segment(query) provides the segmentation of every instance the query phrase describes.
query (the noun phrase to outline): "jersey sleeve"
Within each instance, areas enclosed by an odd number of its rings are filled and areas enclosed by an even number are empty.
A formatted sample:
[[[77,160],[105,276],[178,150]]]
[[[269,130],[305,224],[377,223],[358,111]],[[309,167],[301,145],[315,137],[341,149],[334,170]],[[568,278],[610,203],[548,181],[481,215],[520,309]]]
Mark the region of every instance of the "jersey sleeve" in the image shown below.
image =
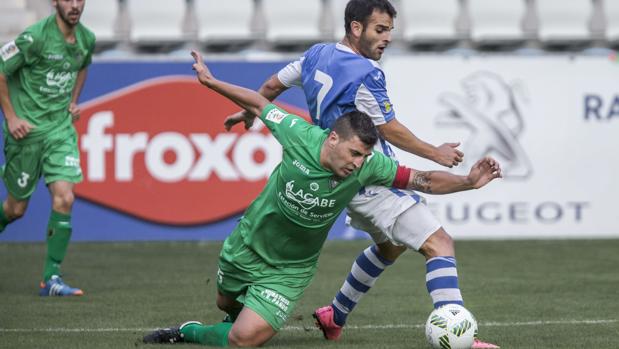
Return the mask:
[[[383,72],[377,68],[364,77],[357,91],[355,98],[355,105],[356,109],[369,115],[372,119],[375,125],[382,125],[392,120],[395,116],[394,110],[387,94],[385,76]]]
[[[302,65],[304,58],[303,56],[298,60],[290,63],[285,67],[280,70],[277,75],[279,80],[284,86],[289,87],[295,86],[302,87]]]
[[[260,118],[263,122],[270,130],[274,136],[284,148],[295,145],[307,143],[311,134],[317,127],[313,126],[299,116],[287,113],[286,111],[272,104],[267,105],[260,116]]]
[[[398,168],[397,162],[381,153],[375,151],[365,161],[359,173],[359,179],[362,185],[372,185],[391,186],[394,182]]]
[[[92,57],[95,47],[96,37],[94,33],[88,30],[86,30],[87,50],[88,50],[85,58],[80,70],[87,68],[92,62]]]
[[[31,31],[26,30],[14,40],[4,45],[0,50],[0,72],[5,75],[11,75],[25,65],[30,65],[36,62],[39,57],[39,53],[41,48],[41,39]]]

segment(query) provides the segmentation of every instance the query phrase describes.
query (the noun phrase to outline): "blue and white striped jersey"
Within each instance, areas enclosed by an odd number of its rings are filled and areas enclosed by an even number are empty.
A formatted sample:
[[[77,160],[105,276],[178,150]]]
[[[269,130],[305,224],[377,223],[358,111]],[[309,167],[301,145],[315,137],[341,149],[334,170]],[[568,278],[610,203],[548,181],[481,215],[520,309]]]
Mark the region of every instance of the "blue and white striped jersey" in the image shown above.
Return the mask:
[[[393,107],[387,94],[385,76],[383,72],[376,62],[355,53],[347,46],[333,43],[327,44],[315,44],[298,60],[291,63],[278,73],[279,80],[287,87],[295,85],[303,88],[313,123],[323,128],[330,128],[336,119],[346,113],[356,109],[370,115],[375,125],[385,124],[395,117]],[[375,149],[390,157],[394,157],[394,153],[386,141],[381,138]]]

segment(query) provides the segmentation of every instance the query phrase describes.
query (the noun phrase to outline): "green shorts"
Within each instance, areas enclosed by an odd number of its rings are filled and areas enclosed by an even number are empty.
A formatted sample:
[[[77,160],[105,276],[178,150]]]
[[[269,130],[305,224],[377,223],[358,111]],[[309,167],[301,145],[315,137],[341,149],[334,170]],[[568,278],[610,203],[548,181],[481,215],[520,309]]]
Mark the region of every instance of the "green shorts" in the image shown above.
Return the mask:
[[[15,199],[22,200],[28,199],[34,191],[41,176],[45,178],[46,184],[61,181],[76,183],[81,182],[83,178],[80,163],[80,158],[78,146],[78,137],[73,125],[61,131],[54,133],[38,142],[22,144],[18,142],[5,142],[4,148],[5,162],[2,178],[8,191]]]
[[[222,248],[219,260],[219,268],[217,278],[217,284],[220,292],[239,301],[262,317],[275,331],[279,331],[293,312],[304,291],[311,281],[316,271],[316,266],[299,268],[281,267],[276,267],[265,263],[262,258],[244,244],[239,233],[235,232],[227,238]]]

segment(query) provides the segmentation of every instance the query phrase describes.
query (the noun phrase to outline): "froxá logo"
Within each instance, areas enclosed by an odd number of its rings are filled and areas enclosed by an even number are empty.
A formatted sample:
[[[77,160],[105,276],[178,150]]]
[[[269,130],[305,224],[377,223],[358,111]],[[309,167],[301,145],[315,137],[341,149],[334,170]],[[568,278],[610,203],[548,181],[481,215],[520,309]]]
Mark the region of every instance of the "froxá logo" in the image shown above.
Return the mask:
[[[257,122],[251,130],[246,131],[241,127],[235,127],[232,132],[224,132],[223,123],[226,116],[238,111],[238,107],[219,95],[201,86],[191,76],[174,76],[147,80],[90,101],[83,105],[82,118],[76,125],[80,138],[80,154],[85,180],[75,188],[79,197],[146,220],[160,223],[186,225],[212,222],[243,211],[262,189],[272,170],[281,159],[282,148],[261,122]],[[286,105],[281,106],[287,110],[307,118],[304,112]]]
[[[525,179],[531,175],[532,169],[530,162],[519,141],[525,129],[525,108],[528,104],[524,90],[520,84],[507,85],[499,75],[489,72],[481,71],[472,74],[462,80],[462,84],[464,95],[449,92],[441,95],[438,100],[447,110],[438,115],[436,122],[440,126],[464,127],[471,131],[470,137],[463,142],[463,150],[465,157],[461,169],[468,169],[476,161],[483,156],[490,155],[496,157],[502,165],[505,178]]]

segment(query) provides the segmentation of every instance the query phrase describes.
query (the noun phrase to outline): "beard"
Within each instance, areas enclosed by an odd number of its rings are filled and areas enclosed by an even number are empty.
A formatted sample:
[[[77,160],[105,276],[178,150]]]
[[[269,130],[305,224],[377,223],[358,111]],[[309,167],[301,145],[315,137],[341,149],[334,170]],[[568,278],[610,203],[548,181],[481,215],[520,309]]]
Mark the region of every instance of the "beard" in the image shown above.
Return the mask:
[[[81,11],[77,10],[71,9],[68,11],[63,11],[58,5],[56,8],[57,12],[61,19],[67,26],[71,27],[75,27],[79,22],[81,15]],[[69,16],[76,15],[75,19],[73,19]]]

